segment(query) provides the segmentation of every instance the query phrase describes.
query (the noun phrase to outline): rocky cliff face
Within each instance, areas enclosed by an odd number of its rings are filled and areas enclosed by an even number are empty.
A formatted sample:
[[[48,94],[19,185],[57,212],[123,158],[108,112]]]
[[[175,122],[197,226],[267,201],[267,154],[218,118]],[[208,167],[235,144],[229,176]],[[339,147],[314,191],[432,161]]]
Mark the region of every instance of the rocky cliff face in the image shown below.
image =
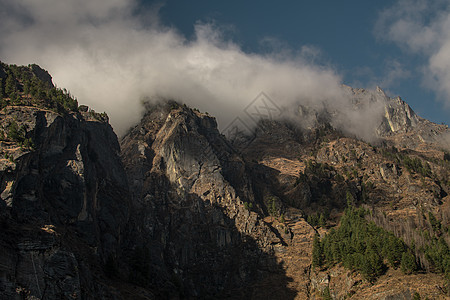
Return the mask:
[[[375,143],[383,142],[400,147],[415,149],[426,147],[431,144],[435,147],[443,147],[450,151],[450,131],[447,125],[439,125],[422,118],[416,114],[408,104],[399,97],[391,98],[379,87],[374,90],[358,89],[343,85],[342,89],[347,98],[343,103],[348,101],[348,105],[333,107],[327,104],[311,106],[299,105],[294,117],[290,113],[290,118],[295,123],[308,130],[313,130],[325,124],[329,124],[349,136],[356,136],[361,139]]]
[[[273,255],[273,248],[286,242],[277,229],[265,223],[260,214],[261,206],[255,200],[252,184],[247,174],[245,162],[218,132],[214,118],[174,103],[151,106],[140,124],[131,130],[122,140],[122,156],[131,186],[136,213],[132,218],[136,235],[133,239],[142,240],[152,254],[149,278],[155,278],[152,288],[165,287],[159,291],[165,296],[218,297],[251,295],[255,293],[253,285],[274,273],[282,279],[283,275]],[[286,282],[280,281],[282,287]]]
[[[119,143],[110,125],[102,121],[92,121],[88,113],[83,114],[71,113],[65,115],[32,107],[9,107],[3,109],[0,114],[0,122],[6,135],[12,135],[12,126],[17,128],[17,141],[7,139],[1,142],[2,157],[0,161],[1,191],[2,253],[0,288],[2,299],[13,299],[20,297],[53,299],[57,298],[92,299],[99,297],[110,298],[112,290],[103,286],[100,281],[96,281],[93,266],[102,266],[108,259],[119,256],[123,236],[123,230],[129,214],[129,195],[127,182],[119,155]],[[30,141],[25,145],[23,139]]]
[[[376,132],[378,137],[396,145],[414,149],[429,143],[448,148],[450,147],[446,141],[443,141],[443,136],[449,135],[449,130],[447,125],[439,125],[422,118],[415,113],[408,104],[399,97],[393,98],[388,97],[382,89],[378,87],[374,90],[355,89],[347,87],[350,92],[354,103],[368,102],[379,103],[383,108],[383,115],[377,125]]]
[[[98,114],[83,106],[70,110],[76,101],[54,89],[48,73],[36,66],[9,69],[2,64],[0,77],[24,75],[14,81],[9,80],[8,97],[2,97],[0,116],[0,299],[195,299],[199,298],[258,299],[411,299],[415,293],[431,299],[448,299],[448,285],[435,257],[430,259],[430,245],[440,245],[439,256],[449,257],[450,154],[436,146],[438,138],[449,129],[420,118],[400,99],[390,99],[381,90],[369,91],[349,88],[351,101],[356,110],[366,102],[382,104],[384,112],[376,129],[381,142],[375,146],[347,135],[330,124],[333,113],[300,107],[298,116],[308,120],[307,127],[296,120],[260,120],[251,141],[244,136],[230,143],[219,131],[213,117],[174,102],[147,104],[143,119],[118,142],[105,114]],[[398,268],[389,267],[374,281],[367,281],[358,271],[346,269],[342,263],[312,267],[313,240],[315,236],[324,236],[337,228],[346,205],[366,207],[370,212],[366,219],[402,238],[423,273],[405,274]],[[35,84],[36,96],[26,94],[25,81],[31,78],[47,84]],[[42,96],[55,97],[56,104]]]
[[[382,115],[379,122],[377,130],[377,134],[382,137],[393,134],[410,132],[416,128],[419,124],[424,122],[425,120],[416,115],[414,111],[399,97],[393,98],[388,97],[384,91],[379,86],[375,90],[357,89],[346,86],[343,87],[348,93],[353,105],[357,108],[366,105],[367,103],[376,104],[381,104],[378,106],[382,107]]]

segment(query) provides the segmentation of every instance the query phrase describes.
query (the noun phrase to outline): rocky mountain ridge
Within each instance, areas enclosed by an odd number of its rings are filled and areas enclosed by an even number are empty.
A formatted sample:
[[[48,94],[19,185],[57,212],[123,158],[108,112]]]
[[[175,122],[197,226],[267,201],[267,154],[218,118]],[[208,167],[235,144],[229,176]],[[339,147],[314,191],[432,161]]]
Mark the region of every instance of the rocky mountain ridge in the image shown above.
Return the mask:
[[[176,108],[169,111],[163,105],[150,110],[143,118],[143,122],[131,131],[122,141],[122,156],[127,174],[135,192],[133,199],[141,208],[142,215],[134,220],[142,230],[144,242],[154,251],[164,253],[163,267],[169,265],[172,270],[191,285],[185,288],[196,296],[206,294],[216,295],[248,283],[248,277],[255,277],[253,268],[233,270],[233,265],[245,264],[256,265],[255,256],[264,255],[265,251],[270,251],[270,244],[280,242],[275,234],[265,225],[257,214],[246,210],[242,204],[251,194],[244,173],[244,164],[240,158],[227,147],[225,139],[218,133],[214,119],[183,107]],[[230,169],[234,169],[233,179],[228,180]],[[238,261],[234,261],[237,257],[240,252]]]
[[[385,142],[375,146],[345,134],[319,119],[312,128],[305,128],[290,121],[261,120],[251,143],[231,143],[218,131],[215,118],[173,101],[146,104],[146,114],[119,142],[105,115],[96,113],[85,106],[73,108],[71,98],[62,93],[60,98],[52,85],[37,85],[42,93],[26,94],[25,83],[35,78],[48,83],[48,78],[25,67],[11,70],[3,64],[0,77],[16,75],[16,89],[3,96],[0,116],[3,138],[0,145],[2,186],[0,206],[1,236],[0,291],[1,299],[194,299],[198,298],[305,299],[412,299],[415,294],[432,299],[448,298],[447,271],[433,255],[435,248],[426,245],[441,245],[440,255],[445,258],[450,253],[441,246],[449,242],[448,229],[450,225],[448,210],[450,187],[450,155],[438,146],[435,139],[449,129],[420,118],[400,99],[390,99],[381,91],[352,90],[354,103],[372,97],[370,101],[385,101],[385,115],[377,132]],[[336,228],[347,205],[365,207],[371,212],[367,220],[403,239],[406,249],[414,254],[419,270],[407,275],[395,267],[389,267],[374,281],[368,281],[355,270],[348,269],[341,263],[328,266],[312,266],[314,236],[324,237]]]
[[[433,144],[438,147],[442,147],[450,149],[449,137],[450,135],[448,125],[440,124],[436,124],[417,115],[406,102],[399,97],[391,98],[379,87],[372,91],[361,89],[355,89],[348,87],[353,95],[351,97],[353,102],[369,101],[379,103],[382,105],[384,113],[376,129],[376,133],[378,137],[393,144],[398,147],[412,148],[414,149],[418,147],[422,144]]]

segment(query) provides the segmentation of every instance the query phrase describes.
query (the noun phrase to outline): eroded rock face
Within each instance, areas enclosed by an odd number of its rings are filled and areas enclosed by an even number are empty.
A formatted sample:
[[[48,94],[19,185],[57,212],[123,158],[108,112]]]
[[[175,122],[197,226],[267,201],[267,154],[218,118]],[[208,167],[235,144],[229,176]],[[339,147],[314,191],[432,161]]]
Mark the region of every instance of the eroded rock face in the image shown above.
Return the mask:
[[[120,253],[123,230],[127,221],[129,212],[129,196],[128,185],[119,155],[119,143],[110,125],[104,122],[87,121],[82,114],[61,115],[54,112],[31,107],[6,107],[0,114],[0,122],[4,127],[13,122],[25,131],[25,138],[31,139],[34,146],[29,147],[13,142],[2,142],[2,152],[10,158],[2,160],[0,175],[2,184],[1,203],[1,220],[4,227],[2,235],[2,261],[15,262],[0,266],[1,281],[0,285],[11,300],[17,293],[27,297],[41,297],[49,299],[62,298],[81,299],[100,296],[95,290],[97,284],[91,280],[92,265],[101,265],[110,257],[117,257]],[[93,260],[88,263],[84,260],[91,255]],[[87,248],[81,252],[80,247]]]
[[[264,277],[268,270],[277,271],[277,264],[272,255],[274,245],[282,243],[281,239],[275,233],[261,218],[257,212],[260,208],[254,199],[251,183],[246,173],[245,164],[242,159],[219,133],[214,118],[174,104],[163,104],[150,107],[140,124],[131,130],[122,140],[122,155],[133,193],[133,201],[138,212],[133,215],[136,235],[133,239],[141,240],[148,245],[153,258],[151,272],[158,272],[160,281],[165,281],[158,289],[165,295],[176,292],[172,286],[178,285],[178,291],[187,296],[222,296],[231,295],[247,285],[247,292],[252,293],[248,285]]]
[[[1,141],[0,178],[0,293],[4,299],[24,298],[121,299],[195,298],[318,299],[327,287],[336,299],[352,295],[356,299],[368,299],[369,294],[387,298],[413,294],[413,290],[399,290],[397,285],[370,285],[353,272],[343,269],[314,270],[311,266],[312,239],[317,234],[323,235],[336,221],[348,201],[369,201],[398,215],[416,213],[418,205],[438,207],[449,189],[432,178],[421,178],[393,158],[386,158],[387,147],[377,148],[356,139],[345,137],[329,125],[320,123],[318,114],[311,128],[302,128],[285,121],[261,120],[253,141],[240,148],[237,142],[232,145],[218,132],[214,117],[170,102],[148,106],[143,120],[122,139],[120,157],[118,140],[104,117],[92,114],[86,106],[77,114],[60,115],[54,112],[30,107],[6,107],[0,115],[4,133],[13,120],[26,129],[25,136],[33,141],[33,148],[9,141]],[[385,133],[385,139],[402,137],[412,142],[423,121],[400,102],[392,106],[390,134]],[[331,208],[330,219],[325,221],[326,229],[313,227],[304,220],[312,215]],[[395,273],[383,275],[382,282],[389,282],[391,276],[419,285],[428,274],[419,279]],[[433,284],[427,283],[427,295],[442,295],[430,287],[442,283],[435,273]],[[445,172],[434,162],[430,168],[439,176]],[[381,91],[377,91],[378,98],[390,101]],[[388,224],[389,215],[377,222]]]
[[[107,232],[114,237],[116,245],[109,245],[103,248],[118,247],[120,227],[126,222],[128,206],[128,187],[119,156],[119,146],[115,135],[108,123],[84,121],[82,117],[73,115],[63,116],[47,111],[24,107],[5,112],[4,118],[14,118],[19,124],[27,127],[28,134],[35,144],[35,148],[15,158],[16,162],[15,169],[7,168],[2,171],[2,177],[14,179],[8,195],[3,199],[11,210],[12,217],[21,222],[47,220],[54,224],[61,224],[73,226],[93,245],[103,239],[108,240],[103,236]]]
[[[450,135],[449,130],[447,125],[439,125],[422,118],[416,114],[408,104],[399,97],[392,98],[388,97],[382,89],[378,87],[374,90],[355,89],[346,87],[352,91],[352,98],[356,101],[371,101],[375,103],[379,103],[384,109],[381,117],[376,129],[376,135],[380,138],[385,139],[394,143],[394,145],[413,149],[427,143],[432,143],[437,144],[441,147],[450,147],[443,139],[443,136]]]

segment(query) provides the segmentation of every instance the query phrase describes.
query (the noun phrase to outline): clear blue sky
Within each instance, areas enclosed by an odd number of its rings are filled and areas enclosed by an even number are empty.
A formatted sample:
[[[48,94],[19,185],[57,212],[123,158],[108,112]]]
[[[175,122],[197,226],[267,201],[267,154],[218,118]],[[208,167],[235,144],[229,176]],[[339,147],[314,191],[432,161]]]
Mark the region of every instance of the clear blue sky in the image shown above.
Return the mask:
[[[424,86],[423,77],[419,71],[427,61],[427,57],[404,49],[396,42],[377,37],[375,26],[383,11],[392,8],[394,1],[275,1],[209,1],[205,0],[185,1],[166,0],[160,10],[160,17],[163,24],[177,29],[188,39],[192,37],[195,23],[212,23],[227,28],[228,38],[232,40],[248,53],[263,53],[268,50],[262,41],[267,38],[274,38],[293,51],[299,50],[304,45],[317,47],[321,52],[319,63],[332,66],[342,77],[345,84],[355,87],[372,87],[379,84],[391,96],[401,96],[403,100],[407,101],[418,114],[437,123],[450,123],[450,110],[444,107],[444,100],[432,90]],[[147,5],[153,2],[143,0]]]

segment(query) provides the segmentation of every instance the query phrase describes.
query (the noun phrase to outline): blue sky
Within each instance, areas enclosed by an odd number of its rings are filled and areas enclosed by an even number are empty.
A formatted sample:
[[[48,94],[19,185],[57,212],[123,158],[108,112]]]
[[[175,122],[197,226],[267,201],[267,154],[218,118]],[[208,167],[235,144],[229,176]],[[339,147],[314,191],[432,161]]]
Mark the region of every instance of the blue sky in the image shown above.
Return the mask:
[[[342,83],[358,88],[382,87],[390,96],[401,96],[419,115],[437,123],[450,123],[450,0],[344,1],[257,1],[198,1],[100,0],[41,0],[0,0],[2,26],[0,28],[0,61],[25,65],[35,62],[49,71],[57,85],[68,89],[77,96],[80,103],[86,104],[98,111],[106,111],[119,136],[139,120],[142,114],[142,101],[148,99],[169,98],[184,102],[216,116],[220,127],[226,127],[259,93],[266,92],[281,108],[300,103],[311,105],[331,105],[336,109],[349,110],[340,87]],[[360,127],[372,115],[348,116],[338,122],[353,121],[342,126]]]
[[[180,1],[166,0],[160,10],[161,22],[178,30],[189,39],[194,35],[194,23],[213,23],[227,31],[227,37],[240,45],[243,50],[252,53],[263,53],[271,49],[267,41],[277,42],[281,50],[299,51],[303,46],[308,46],[317,51],[314,61],[332,67],[342,76],[344,84],[357,88],[372,88],[379,85],[391,96],[400,96],[420,115],[435,122],[450,124],[450,109],[443,98],[423,83],[420,70],[426,63],[427,57],[403,49],[393,41],[384,39],[378,35],[385,34],[377,31],[376,26],[383,12],[393,9],[393,1],[361,1],[349,0],[344,2],[336,1],[253,1]],[[143,1],[148,4],[153,1]]]

